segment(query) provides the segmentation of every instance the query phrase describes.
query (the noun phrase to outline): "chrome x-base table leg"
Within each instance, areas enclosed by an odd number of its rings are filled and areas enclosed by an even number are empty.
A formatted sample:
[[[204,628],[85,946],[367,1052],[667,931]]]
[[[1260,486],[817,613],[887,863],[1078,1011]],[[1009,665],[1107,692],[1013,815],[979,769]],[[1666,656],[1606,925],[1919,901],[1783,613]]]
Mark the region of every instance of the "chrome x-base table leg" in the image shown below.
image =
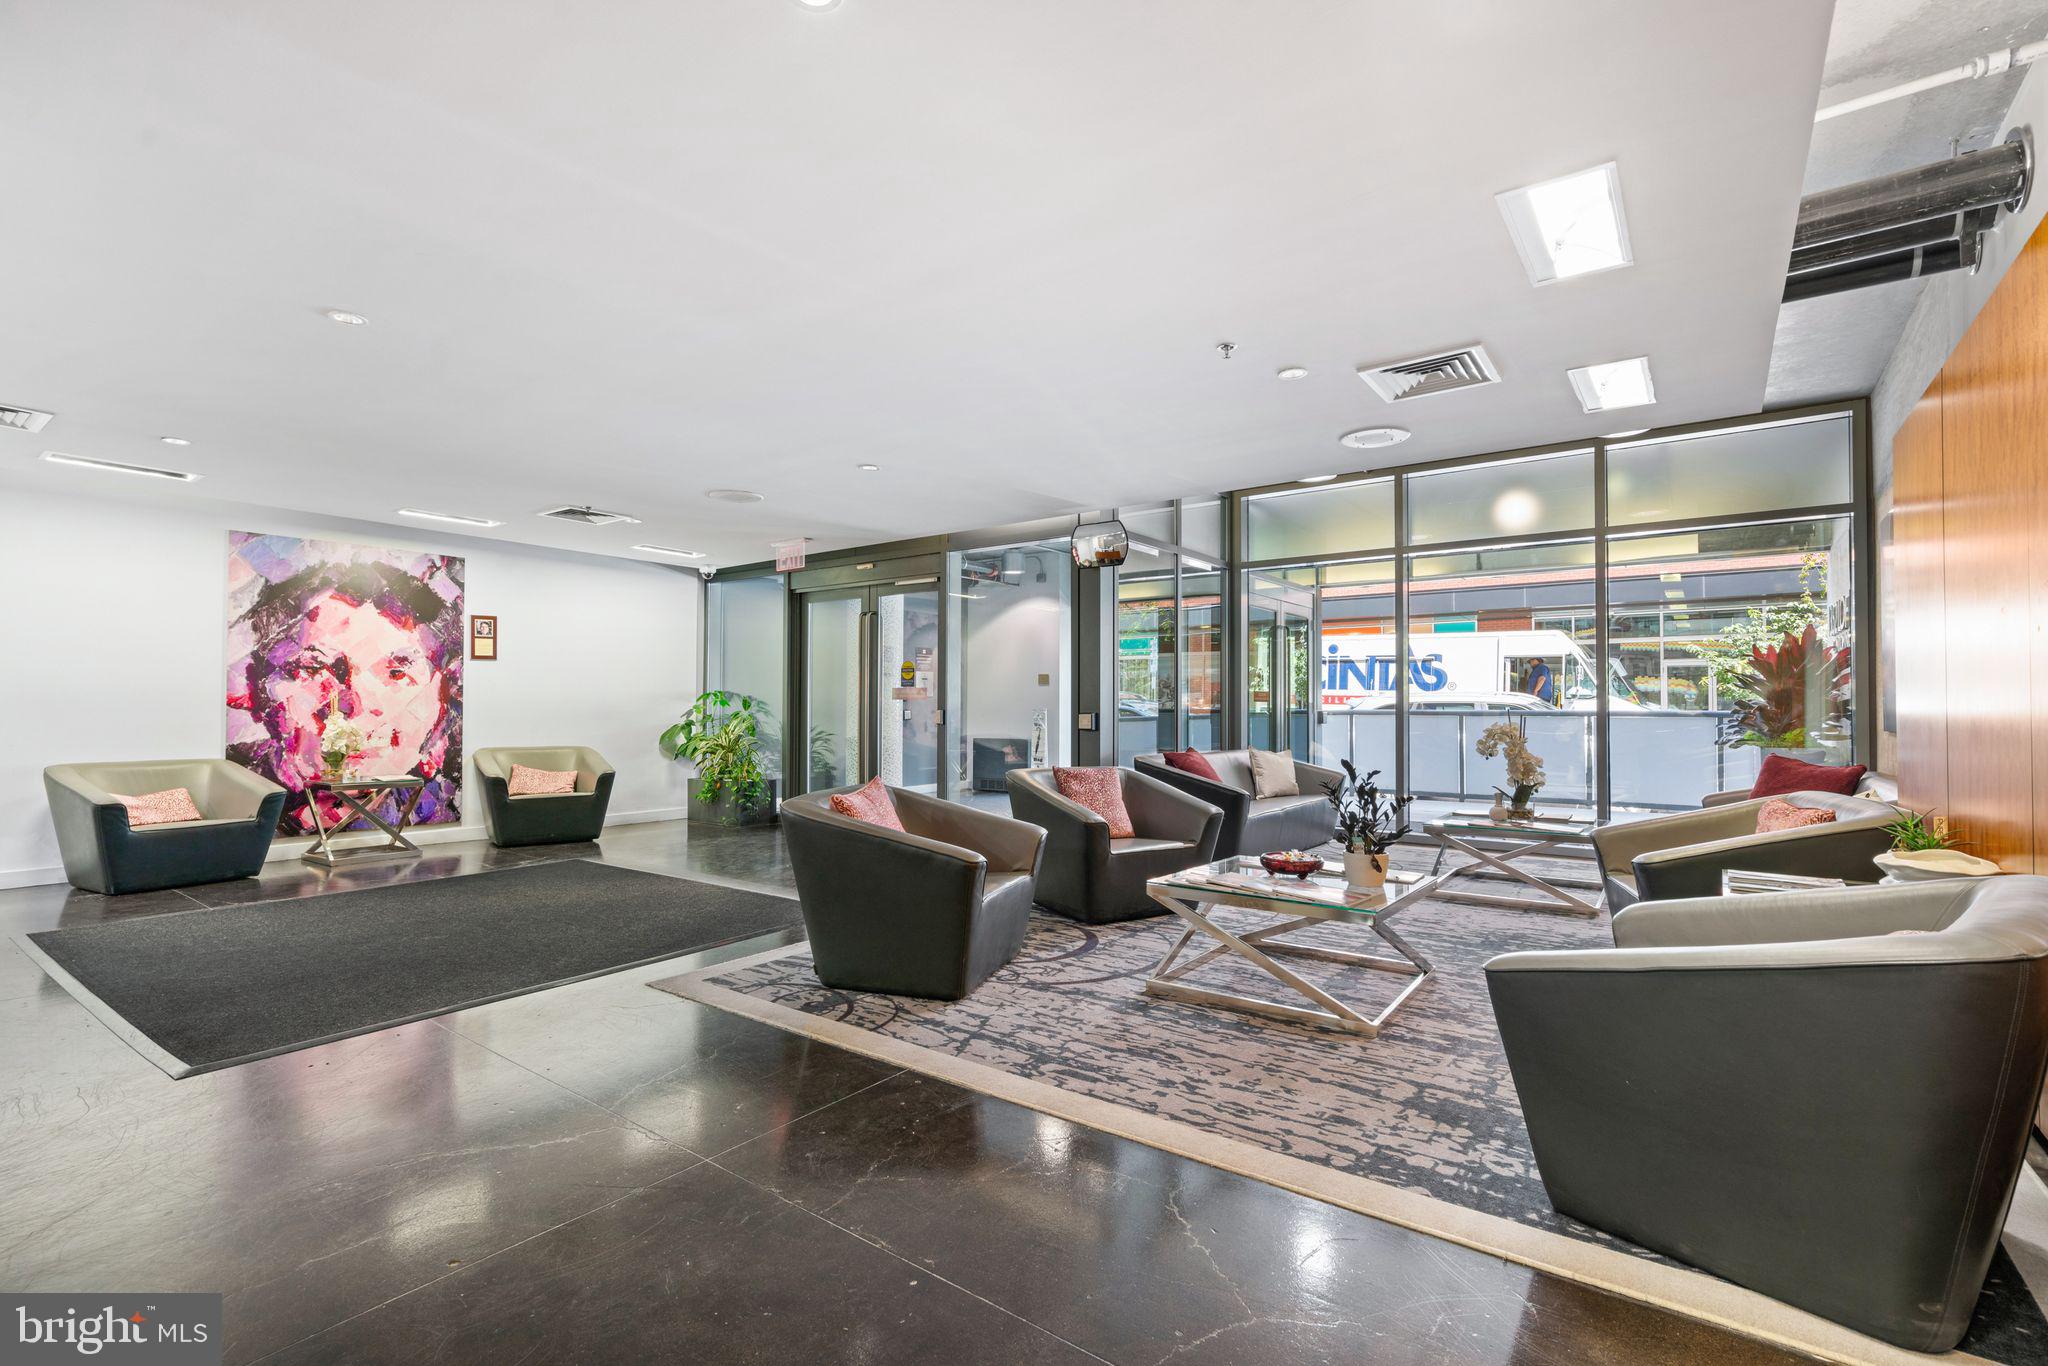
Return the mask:
[[[1292,918],[1242,934],[1233,934],[1210,919],[1210,907],[1194,899],[1153,892],[1154,897],[1184,922],[1186,927],[1144,985],[1147,994],[1199,1004],[1226,1007],[1373,1037],[1433,972],[1430,963],[1396,935],[1383,915],[1372,919],[1369,927],[1401,956],[1392,958],[1279,941],[1279,936],[1326,921],[1313,917]],[[1308,958],[1410,976],[1411,980],[1378,1015],[1367,1016],[1275,961],[1280,957]],[[1290,1005],[1258,997],[1188,985],[1181,978],[1225,954],[1241,958],[1313,1003],[1315,1008]],[[1177,965],[1175,961],[1198,933],[1217,941],[1212,947]]]
[[[1439,843],[1437,863],[1433,872],[1441,869],[1446,850],[1456,850],[1485,865],[1535,888],[1562,905],[1563,913],[1584,916],[1598,916],[1599,907],[1523,869],[1513,866],[1512,860],[1533,853],[1542,853],[1554,847],[1552,841],[1536,840],[1493,853],[1449,834],[1431,831]],[[1444,886],[1435,893],[1436,900],[1513,909],[1550,911],[1552,907],[1535,900],[1456,890]],[[1453,870],[1452,876],[1471,872],[1470,866]]]
[[[384,789],[374,792],[371,805],[366,805],[351,791],[328,789],[348,809],[330,826],[323,820],[318,801],[309,796],[308,806],[315,828],[315,842],[301,857],[306,861],[318,863],[331,868],[346,859],[397,853],[420,854],[420,848],[403,834],[425,789],[422,785],[411,789],[399,806],[395,822],[388,822],[376,813],[373,804],[389,794]],[[338,850],[331,843],[333,837],[343,833],[359,817],[388,836],[386,843]]]

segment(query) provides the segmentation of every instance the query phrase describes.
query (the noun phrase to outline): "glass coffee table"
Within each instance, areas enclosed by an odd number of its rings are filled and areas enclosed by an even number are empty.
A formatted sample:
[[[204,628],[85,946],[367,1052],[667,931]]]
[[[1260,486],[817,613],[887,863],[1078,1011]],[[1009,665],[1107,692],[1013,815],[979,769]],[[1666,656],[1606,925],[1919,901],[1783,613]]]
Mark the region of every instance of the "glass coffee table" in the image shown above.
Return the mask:
[[[1340,873],[1323,872],[1304,879],[1268,875],[1254,858],[1240,856],[1148,881],[1148,893],[1183,922],[1183,930],[1142,988],[1148,995],[1226,1008],[1373,1037],[1432,973],[1431,964],[1398,936],[1388,923],[1398,912],[1436,891],[1442,877],[1391,869],[1385,888],[1370,892],[1348,889]],[[1410,980],[1383,1010],[1369,1017],[1284,966],[1282,958],[1312,959],[1409,976]],[[1312,1004],[1299,1006],[1187,983],[1188,974],[1225,955],[1248,963]],[[1347,924],[1370,931],[1400,956],[1390,957],[1281,941],[1281,936],[1318,924]],[[1269,914],[1275,921],[1244,933],[1218,926],[1211,913],[1222,906]],[[1184,960],[1183,955],[1199,936],[1215,942]]]
[[[1441,873],[1446,880],[1473,872],[1477,867],[1488,867],[1540,890],[1544,899],[1521,898],[1447,888],[1437,894],[1439,900],[1512,909],[1556,911],[1582,916],[1598,916],[1600,906],[1535,873],[1513,865],[1513,861],[1524,856],[1550,854],[1563,849],[1590,848],[1598,822],[1584,818],[1539,816],[1529,821],[1498,820],[1483,812],[1456,812],[1426,824],[1425,831],[1439,847],[1432,873]],[[1443,873],[1444,855],[1452,850],[1469,856],[1475,863]],[[1509,842],[1509,847],[1485,848],[1473,841]]]

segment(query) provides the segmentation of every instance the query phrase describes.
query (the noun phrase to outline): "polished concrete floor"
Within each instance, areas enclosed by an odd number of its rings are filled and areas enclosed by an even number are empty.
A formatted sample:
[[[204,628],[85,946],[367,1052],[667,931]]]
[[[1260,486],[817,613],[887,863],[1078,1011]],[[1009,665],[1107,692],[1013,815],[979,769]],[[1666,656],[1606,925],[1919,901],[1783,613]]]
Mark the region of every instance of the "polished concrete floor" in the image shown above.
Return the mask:
[[[174,1082],[122,1044],[8,942],[0,968],[0,1289],[224,1291],[228,1362],[1038,1363],[1757,1362],[1789,1359],[1762,1345],[1336,1208],[656,992],[645,981],[776,943],[753,941]],[[0,892],[0,931],[26,931],[472,872],[538,858],[578,857],[787,891],[791,881],[778,835],[666,824],[616,828],[597,846],[499,852],[481,844],[430,846],[423,858],[329,873],[285,862],[246,882],[109,900],[54,886]]]

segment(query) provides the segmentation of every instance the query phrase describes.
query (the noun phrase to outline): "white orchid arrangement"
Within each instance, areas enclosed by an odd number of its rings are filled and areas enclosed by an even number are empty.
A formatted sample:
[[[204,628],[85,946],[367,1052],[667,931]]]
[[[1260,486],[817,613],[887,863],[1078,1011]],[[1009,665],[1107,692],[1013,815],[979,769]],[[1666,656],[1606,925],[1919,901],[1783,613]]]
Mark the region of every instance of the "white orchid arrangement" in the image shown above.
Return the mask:
[[[1489,726],[1482,734],[1476,746],[1479,755],[1488,759],[1504,754],[1509,781],[1518,789],[1536,789],[1541,787],[1545,779],[1543,761],[1531,752],[1519,727],[1514,722],[1502,721]]]
[[[349,718],[329,715],[323,726],[320,738],[320,751],[324,764],[331,770],[339,771],[350,758],[368,746],[368,737],[358,724]]]

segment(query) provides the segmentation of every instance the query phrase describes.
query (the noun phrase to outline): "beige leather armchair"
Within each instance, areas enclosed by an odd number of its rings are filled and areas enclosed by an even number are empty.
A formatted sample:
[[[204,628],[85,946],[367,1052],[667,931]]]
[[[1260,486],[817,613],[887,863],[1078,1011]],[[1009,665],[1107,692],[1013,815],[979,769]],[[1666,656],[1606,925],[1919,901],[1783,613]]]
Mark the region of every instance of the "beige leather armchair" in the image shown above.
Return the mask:
[[[1768,799],[1750,799],[1684,812],[1616,823],[1594,831],[1593,838],[1610,912],[1641,901],[1718,895],[1723,870],[1787,873],[1875,883],[1881,875],[1872,860],[1893,842],[1883,828],[1898,817],[1898,808],[1888,803],[1830,793],[1800,792],[1782,798],[1796,806],[1835,810],[1835,822],[1764,834],[1756,833],[1758,811]]]
[[[251,877],[261,868],[282,817],[285,789],[224,758],[59,765],[43,770],[46,794],[67,878],[78,888],[109,895]],[[119,796],[140,796],[180,787],[191,793],[203,819],[133,828]]]
[[[602,833],[614,776],[613,767],[592,748],[575,746],[550,747],[487,747],[476,750],[471,757],[482,786],[484,818],[488,837],[495,846],[508,846],[595,841]],[[568,794],[511,796],[508,788],[513,764],[552,772],[577,771],[575,791]]]

